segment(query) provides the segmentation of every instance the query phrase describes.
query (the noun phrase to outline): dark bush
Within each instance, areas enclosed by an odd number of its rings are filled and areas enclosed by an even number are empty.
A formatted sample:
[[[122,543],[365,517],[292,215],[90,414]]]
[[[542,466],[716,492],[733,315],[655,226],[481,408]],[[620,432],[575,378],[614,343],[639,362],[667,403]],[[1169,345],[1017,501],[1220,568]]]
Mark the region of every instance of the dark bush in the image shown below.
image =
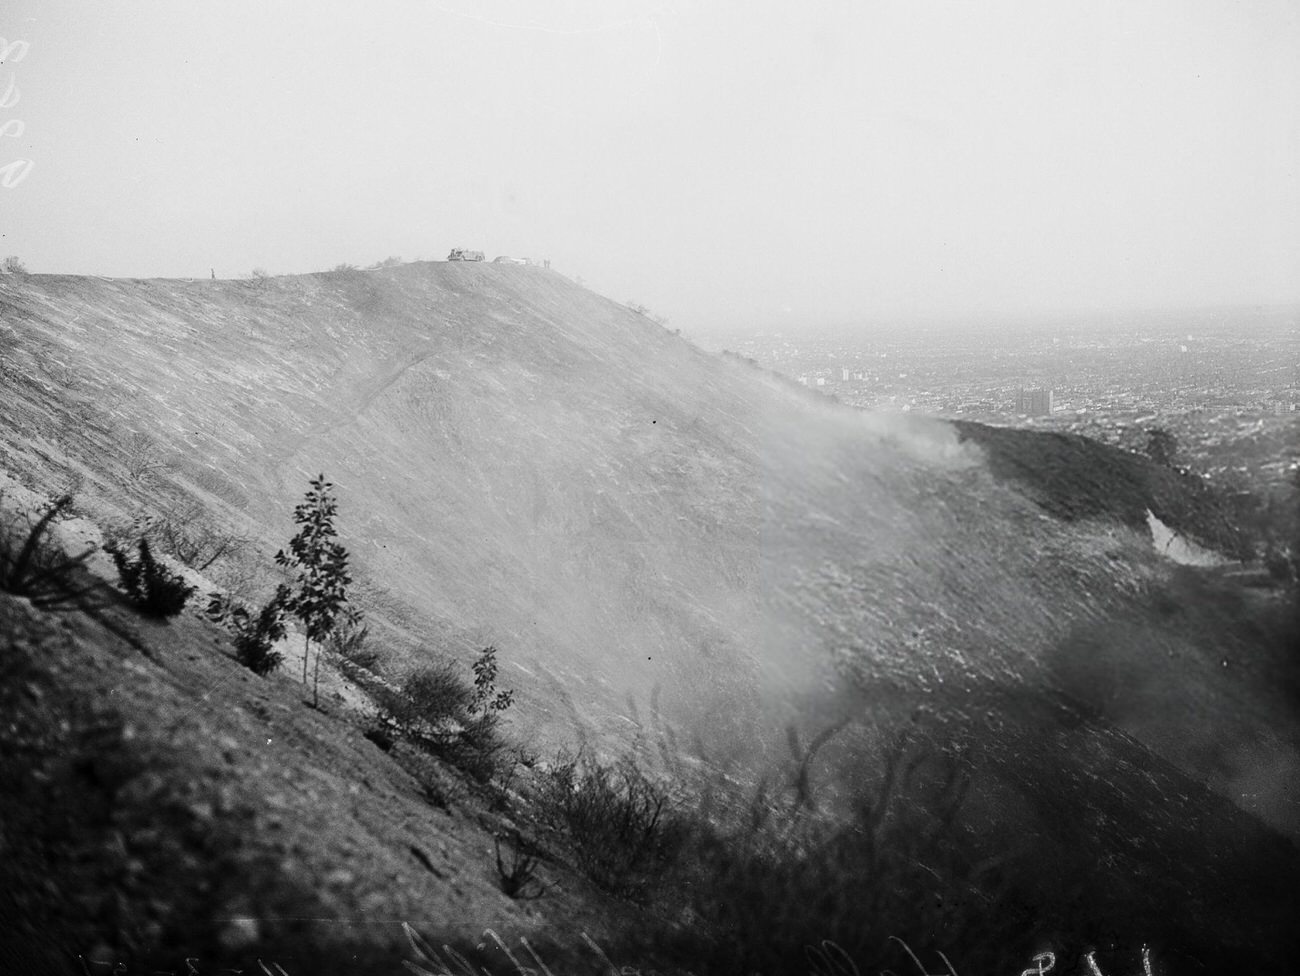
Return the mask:
[[[71,506],[73,496],[65,495],[55,500],[35,522],[20,527],[16,518],[0,526],[0,590],[29,598],[33,605],[47,609],[80,601],[93,587],[80,570],[94,550],[90,549],[76,556],[69,556],[47,536],[52,523]]]
[[[585,754],[559,756],[542,779],[539,798],[542,818],[565,833],[573,849],[577,866],[597,884],[612,893],[628,896],[642,896],[661,878],[678,853],[684,838],[683,824],[669,815],[667,790],[648,778],[629,757],[605,764]]]
[[[517,830],[513,837],[509,866],[502,856],[500,837],[494,837],[497,872],[502,891],[513,900],[533,900],[541,897],[545,891],[545,887],[536,877],[537,859],[525,852],[523,841]]]
[[[143,538],[138,541],[138,559],[132,559],[119,548],[108,549],[117,568],[122,586],[136,607],[147,616],[165,619],[175,616],[181,612],[189,598],[195,591],[195,587],[187,584],[182,576],[172,573],[154,559],[147,541]]]
[[[272,649],[274,644],[285,637],[284,609],[285,587],[280,587],[273,598],[254,615],[244,606],[224,595],[214,594],[206,611],[209,618],[227,628],[232,635],[238,661],[260,676],[267,676],[283,664],[283,654]]]
[[[375,744],[385,753],[390,752],[398,737],[398,729],[381,714],[374,717],[363,733],[364,737]]]
[[[875,761],[877,775],[865,774],[849,810],[814,813],[797,798],[758,787],[747,800],[738,786],[730,796],[714,797],[710,804],[682,810],[667,835],[674,842],[659,859],[665,870],[665,890],[684,893],[695,923],[688,927],[658,934],[659,943],[708,970],[724,967],[737,972],[808,972],[806,948],[833,943],[856,963],[879,959],[891,935],[923,947],[940,935],[945,946],[961,946],[969,959],[1002,952],[1025,917],[1013,911],[989,869],[968,857],[958,816],[965,799],[966,783],[961,759],[902,736]],[[601,822],[618,824],[627,791],[608,776],[578,788],[598,798],[579,822],[591,824],[608,846],[620,845],[634,859],[636,831],[601,829]],[[634,814],[646,808],[634,802]]]

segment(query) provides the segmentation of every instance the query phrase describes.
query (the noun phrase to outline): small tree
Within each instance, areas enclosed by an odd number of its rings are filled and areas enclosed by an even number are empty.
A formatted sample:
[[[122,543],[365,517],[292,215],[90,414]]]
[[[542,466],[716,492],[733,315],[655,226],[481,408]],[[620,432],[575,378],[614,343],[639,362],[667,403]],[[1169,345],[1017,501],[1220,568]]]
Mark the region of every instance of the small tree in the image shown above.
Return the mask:
[[[496,691],[496,682],[498,667],[495,658],[497,652],[495,646],[490,645],[482,650],[472,667],[474,675],[474,695],[470,710],[471,714],[486,715],[495,712],[502,712],[509,708],[513,702],[513,691]]]
[[[2,267],[4,273],[13,274],[27,274],[27,268],[18,256],[9,256],[4,259]]]
[[[304,645],[303,684],[307,681],[308,662],[311,642],[323,642],[334,628],[336,619],[347,603],[346,589],[351,580],[347,571],[348,553],[335,539],[337,534],[333,524],[338,506],[330,491],[334,487],[322,474],[310,482],[310,489],[295,510],[294,519],[301,529],[289,544],[289,551],[280,550],[275,557],[278,564],[296,570],[297,579],[285,602],[285,609],[299,619],[305,628]],[[318,684],[320,659],[318,653],[313,688],[313,708],[318,705]]]

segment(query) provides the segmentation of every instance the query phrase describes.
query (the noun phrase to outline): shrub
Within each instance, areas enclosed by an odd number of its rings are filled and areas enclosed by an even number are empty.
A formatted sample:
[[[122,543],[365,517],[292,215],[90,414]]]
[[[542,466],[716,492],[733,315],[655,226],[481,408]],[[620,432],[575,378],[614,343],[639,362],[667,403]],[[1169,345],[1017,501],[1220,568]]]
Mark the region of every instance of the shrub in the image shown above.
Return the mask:
[[[901,736],[884,752],[877,776],[863,775],[851,810],[833,815],[809,813],[807,805],[770,795],[761,785],[746,803],[740,795],[722,800],[710,815],[702,807],[682,816],[688,821],[678,855],[671,860],[673,891],[687,891],[691,911],[705,923],[672,936],[676,950],[690,955],[705,968],[728,963],[737,971],[792,972],[808,966],[803,947],[834,943],[854,960],[876,959],[891,934],[919,946],[938,934],[971,954],[1001,951],[1017,925],[1024,925],[988,868],[967,858],[958,819],[968,787],[959,755],[936,750],[916,737]]]
[[[381,660],[381,656],[378,650],[368,644],[369,630],[362,612],[352,607],[345,607],[334,627],[324,640],[324,648],[330,655],[370,671],[374,671]]]
[[[376,718],[376,742],[385,735],[400,736],[419,748],[448,762],[485,784],[498,774],[505,763],[508,746],[499,733],[499,717],[512,703],[512,691],[498,692],[495,687],[495,648],[489,646],[481,652],[473,667],[474,683],[468,682],[448,660],[417,669],[409,674],[397,690],[379,690],[379,712]]]
[[[375,744],[385,753],[390,752],[398,738],[399,732],[386,715],[381,712],[374,717],[363,733],[364,737]]]
[[[545,893],[545,887],[536,878],[536,858],[524,852],[522,839],[516,830],[513,838],[511,858],[508,868],[502,855],[499,837],[494,837],[494,843],[498,875],[502,891],[512,900],[531,900],[539,898]],[[530,890],[530,883],[536,886]]]
[[[121,549],[114,547],[108,550],[117,568],[122,587],[138,609],[148,616],[166,619],[178,615],[196,588],[186,583],[182,576],[172,573],[155,561],[147,541],[142,537],[138,543],[139,558],[133,560]]]
[[[213,594],[206,612],[209,618],[225,627],[232,633],[238,661],[260,676],[267,676],[282,665],[284,656],[273,648],[274,643],[286,636],[284,603],[287,598],[287,589],[281,585],[273,598],[254,615],[243,605],[222,594]]]
[[[151,436],[142,432],[136,432],[129,437],[126,444],[119,448],[119,456],[125,465],[128,475],[134,480],[144,480],[156,472],[165,470],[170,467],[170,462],[162,456],[162,445]]]
[[[649,779],[629,757],[607,764],[581,753],[559,756],[544,777],[539,796],[543,819],[565,832],[572,844],[578,867],[598,885],[614,894],[633,896],[645,894],[676,857],[684,839],[683,825],[667,815],[668,791]]]
[[[69,556],[47,537],[51,524],[72,505],[72,495],[63,495],[54,501],[39,518],[24,529],[18,526],[17,521],[0,526],[0,589],[15,595],[26,596],[36,606],[47,609],[81,600],[93,587],[79,572],[94,550],[90,549],[75,556]]]
[[[4,259],[2,267],[4,273],[13,274],[28,274],[27,269],[24,263],[16,256],[9,256]]]
[[[144,523],[144,534],[182,562],[200,572],[206,571],[216,561],[249,544],[251,540],[228,532],[220,526],[201,504],[194,504],[184,507],[175,507]]]
[[[432,736],[440,735],[463,726],[469,719],[470,708],[474,699],[473,689],[455,670],[450,661],[420,668],[408,675],[401,688],[407,707],[407,724],[413,734]]]

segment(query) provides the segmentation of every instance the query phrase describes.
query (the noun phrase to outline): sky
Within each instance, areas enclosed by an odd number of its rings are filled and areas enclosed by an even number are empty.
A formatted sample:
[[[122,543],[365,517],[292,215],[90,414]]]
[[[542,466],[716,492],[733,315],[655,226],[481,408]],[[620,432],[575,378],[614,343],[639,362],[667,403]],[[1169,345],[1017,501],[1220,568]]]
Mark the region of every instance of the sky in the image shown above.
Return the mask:
[[[385,0],[295,3],[0,0],[0,255],[17,254],[32,272],[185,277],[309,272],[396,256],[442,260],[453,246],[542,260],[615,300],[639,302],[683,329],[788,328],[931,316],[979,318],[1059,311],[1300,302],[1300,5],[1288,0],[1028,0],[1024,2],[685,0]]]

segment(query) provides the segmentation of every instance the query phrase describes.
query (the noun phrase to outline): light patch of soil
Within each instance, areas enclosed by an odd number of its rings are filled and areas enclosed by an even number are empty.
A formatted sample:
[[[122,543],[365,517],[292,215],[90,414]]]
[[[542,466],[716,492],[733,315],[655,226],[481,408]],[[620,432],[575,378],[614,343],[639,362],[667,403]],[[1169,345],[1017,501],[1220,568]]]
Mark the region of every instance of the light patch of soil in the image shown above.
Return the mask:
[[[1229,561],[1219,554],[1187,539],[1168,526],[1148,510],[1147,519],[1151,534],[1153,546],[1161,554],[1180,565],[1205,567],[1226,565]]]

